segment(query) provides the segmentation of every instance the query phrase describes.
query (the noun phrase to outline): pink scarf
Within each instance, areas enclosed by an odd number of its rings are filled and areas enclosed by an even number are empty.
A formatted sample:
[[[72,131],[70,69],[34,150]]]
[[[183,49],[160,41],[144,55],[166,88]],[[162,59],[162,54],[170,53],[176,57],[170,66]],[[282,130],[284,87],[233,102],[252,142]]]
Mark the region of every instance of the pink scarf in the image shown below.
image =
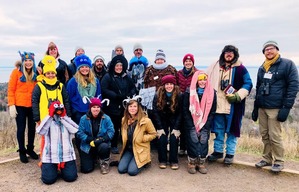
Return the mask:
[[[200,70],[195,72],[192,78],[191,84],[190,87],[190,99],[189,97],[190,104],[189,109],[191,113],[195,127],[197,132],[201,131],[200,130],[205,124],[208,118],[211,108],[213,104],[214,96],[214,90],[211,86],[209,82],[209,78],[208,78],[201,101],[202,102],[199,102],[199,98],[197,92],[197,87],[198,75],[203,73],[205,72]]]

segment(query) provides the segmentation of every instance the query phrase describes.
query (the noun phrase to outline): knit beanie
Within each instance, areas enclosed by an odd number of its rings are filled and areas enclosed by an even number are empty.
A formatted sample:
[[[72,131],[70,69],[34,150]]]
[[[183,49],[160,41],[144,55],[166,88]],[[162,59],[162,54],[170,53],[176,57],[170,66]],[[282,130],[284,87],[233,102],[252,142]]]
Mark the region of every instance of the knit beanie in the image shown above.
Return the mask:
[[[56,49],[57,51],[57,57],[61,56],[60,55],[58,49],[58,48],[54,42],[50,42],[48,46],[48,48],[46,54],[49,55],[50,48],[51,49]]]
[[[207,74],[203,73],[200,73],[198,76],[198,81],[201,80],[206,80],[207,78]]]
[[[93,60],[93,64],[94,63],[99,59],[103,61],[104,64],[105,60],[101,55],[96,55]]]
[[[278,43],[272,40],[267,41],[266,43],[264,43],[262,51],[264,54],[266,47],[271,46],[275,46],[277,50],[279,50]]]
[[[21,82],[26,82],[26,78],[23,72],[23,66],[22,66],[25,60],[28,59],[32,60],[33,62],[33,66],[32,71],[33,69],[34,74],[32,78],[32,80],[36,80],[36,75],[37,77],[36,72],[35,60],[34,57],[35,57],[34,53],[30,52],[25,52],[21,53],[19,50],[19,53],[21,57],[22,64],[20,65],[20,69],[23,74],[20,79]]]
[[[92,66],[92,64],[90,58],[84,54],[80,55],[76,57],[75,58],[75,64],[77,68],[78,71],[80,67],[85,66],[89,67],[90,69]]]
[[[143,50],[143,48],[141,44],[140,43],[136,43],[133,48],[133,53],[136,49],[140,49]]]
[[[166,63],[166,56],[163,50],[162,49],[158,49],[156,53],[155,60],[156,61],[158,59],[163,59]]]
[[[43,69],[43,74],[44,74],[51,71],[54,72],[56,73],[54,74],[57,74],[55,66],[56,66],[56,61],[54,57],[49,55],[45,55],[41,62],[44,64]]]
[[[183,57],[183,65],[187,59],[190,59],[193,63],[194,66],[194,55],[189,53],[187,54]]]
[[[114,50],[116,51],[116,49],[122,49],[120,50],[124,51],[123,47],[120,45],[116,45]]]
[[[90,100],[89,109],[93,107],[93,106],[97,106],[102,107],[101,99],[97,98],[91,98]]]
[[[161,82],[162,80],[162,85],[165,85],[167,83],[171,83],[175,85],[177,84],[175,76],[171,75],[164,75],[166,76],[162,77]]]
[[[77,46],[75,49],[75,57],[77,52],[79,49],[82,49],[84,52],[85,55],[85,51],[83,47],[81,46]]]

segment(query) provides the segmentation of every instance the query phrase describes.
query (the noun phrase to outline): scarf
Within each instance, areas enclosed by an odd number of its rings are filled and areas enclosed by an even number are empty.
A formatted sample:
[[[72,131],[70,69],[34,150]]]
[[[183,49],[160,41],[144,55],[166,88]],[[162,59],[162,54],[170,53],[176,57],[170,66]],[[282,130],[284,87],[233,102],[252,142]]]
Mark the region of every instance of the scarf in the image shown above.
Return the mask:
[[[204,88],[199,88],[201,87],[197,88],[197,92],[200,96],[201,95],[204,93]]]
[[[189,73],[190,75],[193,70],[194,68],[193,66],[192,68],[188,70],[184,67],[183,69],[183,73],[185,77],[189,76]]]
[[[265,69],[267,73],[270,68],[277,60],[280,56],[280,54],[277,54],[273,59],[269,60],[266,58],[265,62],[263,64],[264,69]]]
[[[165,62],[162,64],[158,64],[154,63],[152,64],[154,69],[160,70],[164,69],[169,65]]]
[[[81,97],[84,98],[82,97],[87,96],[89,98],[94,97],[96,93],[96,88],[97,90],[96,86],[91,83],[87,83],[89,84],[85,87],[84,87],[80,84],[78,82],[78,91]]]
[[[57,77],[56,77],[52,79],[50,79],[46,77],[42,74],[37,76],[37,81],[39,82],[43,82],[49,85],[55,85],[56,84],[58,80],[57,81]]]
[[[208,80],[207,82],[203,94],[201,101],[199,101],[199,99],[196,88],[198,79],[197,81],[198,76],[200,73],[204,73],[204,72],[200,70],[195,72],[192,78],[191,84],[190,87],[190,98],[189,96],[190,103],[189,110],[191,114],[194,124],[196,131],[199,132],[200,130],[205,124],[208,118],[208,116],[212,107],[213,102],[214,98],[214,90],[211,86]]]

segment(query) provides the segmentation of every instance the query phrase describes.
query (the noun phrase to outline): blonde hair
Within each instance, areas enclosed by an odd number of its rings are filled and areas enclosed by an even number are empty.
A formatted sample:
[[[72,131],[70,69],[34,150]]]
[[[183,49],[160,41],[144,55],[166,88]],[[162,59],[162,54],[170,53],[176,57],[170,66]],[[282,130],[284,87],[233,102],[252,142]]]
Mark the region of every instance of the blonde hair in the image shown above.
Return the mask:
[[[142,118],[146,116],[146,115],[141,106],[136,100],[130,100],[127,105],[124,112],[124,115],[122,123],[122,128],[127,129],[128,129],[128,123],[129,119],[133,119],[132,118],[128,110],[128,107],[133,104],[136,103],[137,103],[138,108],[135,120],[138,120],[136,121],[140,122]]]
[[[166,91],[165,86],[160,86],[157,92],[157,108],[162,111],[164,108],[166,104]],[[172,113],[175,113],[175,110],[177,106],[179,101],[178,102],[178,97],[180,93],[180,90],[178,86],[176,85],[174,85],[174,87],[171,98],[171,102],[170,109]]]
[[[80,71],[78,69],[77,71],[74,76],[75,76],[76,81],[83,87],[85,88],[88,84],[89,83],[94,84],[92,85],[96,86],[96,81],[95,76],[91,70],[91,68],[87,77],[87,80],[86,77],[82,75]]]
[[[33,65],[31,68],[29,73],[28,73],[24,64],[22,65],[21,65],[23,73],[26,79],[26,83],[28,81],[33,81],[33,79],[32,79],[34,75],[33,69]],[[34,66],[34,63],[33,64]]]

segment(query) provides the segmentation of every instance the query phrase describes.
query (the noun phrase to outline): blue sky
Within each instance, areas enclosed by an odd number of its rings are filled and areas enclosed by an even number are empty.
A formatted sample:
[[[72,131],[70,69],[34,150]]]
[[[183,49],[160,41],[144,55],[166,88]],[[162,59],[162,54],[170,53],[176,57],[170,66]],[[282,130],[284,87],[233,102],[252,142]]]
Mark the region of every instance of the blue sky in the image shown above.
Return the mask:
[[[106,59],[106,64],[111,58],[111,51],[117,44],[121,44],[125,50],[125,55],[128,60],[133,56],[132,50],[134,43],[138,42],[142,44],[144,49],[144,54],[152,63],[157,49],[163,49],[169,63],[175,66],[181,66],[183,56],[187,53],[195,54],[195,66],[206,66],[216,61],[225,45],[232,44],[239,48],[240,58],[246,66],[257,66],[263,62],[264,57],[261,51],[263,43],[270,39],[278,42],[281,55],[291,59],[299,66],[299,17],[299,2],[295,0],[274,1],[270,0],[259,0],[243,1],[233,0],[229,1],[223,0],[196,1],[192,0],[155,0],[99,1],[95,0],[77,1],[66,0],[36,1],[30,0],[24,1],[7,1],[1,0],[0,9],[1,44],[0,49],[0,67],[13,66],[15,61],[20,58],[17,51],[31,51],[35,53],[37,63],[41,60],[44,55],[50,41],[54,42],[58,47],[62,59],[68,63],[73,58],[75,46],[83,46],[88,56],[93,59],[95,55],[100,54]],[[10,72],[1,70],[0,82],[7,81]]]

